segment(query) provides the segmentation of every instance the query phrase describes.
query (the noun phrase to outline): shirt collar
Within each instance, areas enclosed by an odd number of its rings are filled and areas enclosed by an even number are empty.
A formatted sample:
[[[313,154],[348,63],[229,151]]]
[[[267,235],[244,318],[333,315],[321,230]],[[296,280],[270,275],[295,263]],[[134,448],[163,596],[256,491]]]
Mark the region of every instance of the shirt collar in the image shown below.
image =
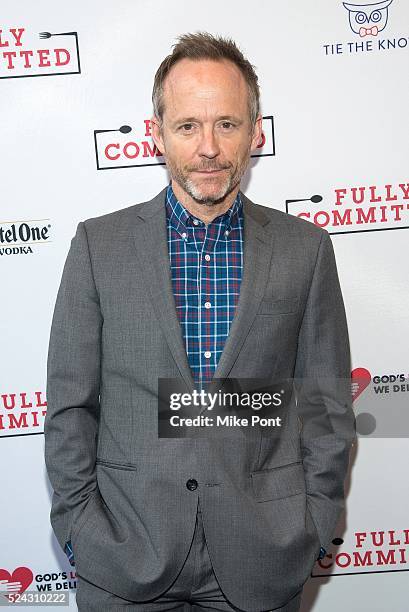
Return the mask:
[[[185,230],[190,227],[204,227],[204,222],[197,217],[191,214],[181,202],[175,196],[171,183],[170,182],[167,188],[165,202],[168,219],[176,230],[184,229]],[[239,191],[233,203],[229,208],[229,209],[214,219],[212,222],[221,222],[225,230],[229,231],[234,221],[242,210],[242,201]]]

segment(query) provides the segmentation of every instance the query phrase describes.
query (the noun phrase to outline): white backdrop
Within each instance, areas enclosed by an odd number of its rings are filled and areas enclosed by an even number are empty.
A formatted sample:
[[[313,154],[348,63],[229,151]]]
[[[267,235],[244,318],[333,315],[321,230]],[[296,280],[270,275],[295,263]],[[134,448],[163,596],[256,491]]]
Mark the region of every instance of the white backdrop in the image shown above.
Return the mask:
[[[180,33],[201,30],[233,37],[256,68],[260,79],[262,111],[265,119],[266,144],[252,162],[242,189],[253,201],[303,216],[327,228],[332,236],[348,318],[354,370],[364,368],[355,403],[356,413],[376,413],[377,423],[396,418],[386,436],[382,427],[359,439],[347,485],[347,513],[339,525],[329,555],[316,566],[304,592],[302,612],[360,610],[405,612],[408,608],[406,582],[409,568],[409,532],[406,457],[409,450],[407,427],[398,423],[407,406],[409,303],[407,256],[409,216],[408,60],[409,4],[404,0],[359,9],[363,27],[339,0],[238,2],[207,0],[206,4],[172,0],[73,1],[64,4],[43,0],[39,3],[4,1],[0,7],[1,203],[0,228],[1,312],[0,446],[1,474],[0,580],[21,580],[30,589],[71,589],[71,608],[75,610],[75,574],[55,540],[49,522],[51,491],[44,467],[43,423],[46,406],[46,360],[52,313],[64,263],[77,222],[149,199],[169,182],[163,159],[155,155],[146,122],[151,114],[151,92],[154,73]],[[117,131],[124,124],[133,128],[128,134]],[[402,379],[394,389],[394,376]],[[40,39],[39,32],[54,34]]]

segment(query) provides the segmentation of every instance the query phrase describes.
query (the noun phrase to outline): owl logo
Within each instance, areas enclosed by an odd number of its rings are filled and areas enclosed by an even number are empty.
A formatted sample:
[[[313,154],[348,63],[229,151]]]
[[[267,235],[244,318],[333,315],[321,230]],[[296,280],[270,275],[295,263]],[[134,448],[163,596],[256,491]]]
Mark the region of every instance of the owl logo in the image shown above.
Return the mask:
[[[344,7],[349,11],[349,21],[352,31],[361,37],[370,36],[376,36],[386,27],[388,19],[388,8],[393,0],[383,0],[383,1],[371,4],[359,5],[343,2]]]

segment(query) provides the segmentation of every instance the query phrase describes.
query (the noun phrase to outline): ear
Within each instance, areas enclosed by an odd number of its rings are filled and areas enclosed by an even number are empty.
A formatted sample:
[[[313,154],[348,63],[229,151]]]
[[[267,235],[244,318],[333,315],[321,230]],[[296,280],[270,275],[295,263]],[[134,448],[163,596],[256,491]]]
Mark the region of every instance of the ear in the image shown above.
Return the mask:
[[[251,145],[251,152],[255,151],[262,141],[262,116],[258,115],[253,129],[253,133]]]
[[[150,120],[151,124],[151,132],[154,143],[161,153],[165,156],[165,147],[163,139],[162,126],[160,119],[153,115]]]

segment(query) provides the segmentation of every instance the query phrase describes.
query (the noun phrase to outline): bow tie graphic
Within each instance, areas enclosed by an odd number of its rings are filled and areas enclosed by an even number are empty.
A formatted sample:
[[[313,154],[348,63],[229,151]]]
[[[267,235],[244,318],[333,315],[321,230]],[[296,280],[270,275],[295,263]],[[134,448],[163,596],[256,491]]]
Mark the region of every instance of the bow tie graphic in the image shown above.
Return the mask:
[[[378,33],[378,28],[377,26],[373,26],[373,27],[368,29],[364,27],[361,27],[359,31],[359,35],[362,37],[364,37],[367,35],[371,35],[376,36]]]

